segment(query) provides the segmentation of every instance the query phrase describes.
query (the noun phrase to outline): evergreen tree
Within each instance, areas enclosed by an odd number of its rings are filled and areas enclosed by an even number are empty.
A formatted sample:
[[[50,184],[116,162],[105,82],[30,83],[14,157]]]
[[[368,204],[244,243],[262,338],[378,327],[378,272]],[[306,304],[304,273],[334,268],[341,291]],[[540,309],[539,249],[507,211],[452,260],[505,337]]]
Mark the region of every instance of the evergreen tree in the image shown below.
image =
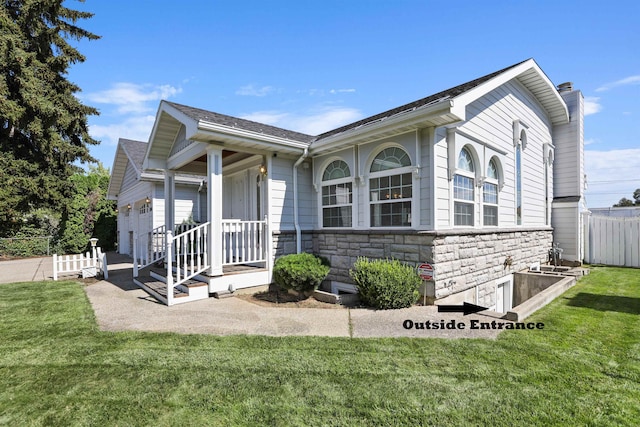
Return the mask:
[[[84,56],[69,44],[67,40],[95,39],[99,37],[74,25],[78,20],[90,18],[93,14],[70,9],[62,5],[63,0],[0,0],[0,235],[11,235],[20,225],[23,215],[38,207],[48,207],[63,212],[66,198],[70,196],[72,183],[69,178],[78,171],[78,162],[94,162],[89,152],[89,145],[98,143],[88,135],[87,116],[98,114],[96,109],[83,105],[75,95],[81,89],[66,78],[70,65],[86,60]]]
[[[111,250],[115,248],[116,230],[115,202],[105,199],[108,189],[110,174],[109,170],[100,163],[95,167],[90,167],[89,173],[77,173],[70,178],[74,188],[74,193],[68,202],[69,209],[62,219],[58,248],[64,253],[81,253],[88,249],[88,243],[91,236],[99,239],[98,245],[104,250]]]

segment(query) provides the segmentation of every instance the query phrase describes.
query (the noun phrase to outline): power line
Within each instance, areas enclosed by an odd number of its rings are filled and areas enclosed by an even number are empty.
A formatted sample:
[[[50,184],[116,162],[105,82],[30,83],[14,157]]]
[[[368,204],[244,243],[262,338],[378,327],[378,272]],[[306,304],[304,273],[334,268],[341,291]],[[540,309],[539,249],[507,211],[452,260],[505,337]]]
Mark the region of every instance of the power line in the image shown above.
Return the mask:
[[[640,182],[640,178],[636,179],[618,180],[611,180],[595,181],[591,181],[587,180],[587,183],[590,184],[610,183],[630,182]]]

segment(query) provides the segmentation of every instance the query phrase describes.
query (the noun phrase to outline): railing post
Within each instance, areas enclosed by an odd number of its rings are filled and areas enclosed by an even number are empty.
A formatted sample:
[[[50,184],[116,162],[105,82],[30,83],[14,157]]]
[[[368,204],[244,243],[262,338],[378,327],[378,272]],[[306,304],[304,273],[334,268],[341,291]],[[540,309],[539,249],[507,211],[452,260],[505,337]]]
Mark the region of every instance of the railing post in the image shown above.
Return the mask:
[[[264,218],[263,233],[263,239],[262,237],[263,247],[262,252],[265,259],[266,260],[265,265],[271,276],[272,250],[273,244],[272,237],[270,232],[268,216],[266,214]]]
[[[134,278],[138,277],[138,263],[137,254],[138,238],[137,233],[134,232],[133,239],[133,276]]]
[[[58,277],[58,256],[57,254],[53,254],[53,280],[56,281],[57,281]]]
[[[166,277],[167,287],[167,305],[173,305],[173,253],[173,234],[171,229],[167,229],[166,234],[166,251],[167,273]]]

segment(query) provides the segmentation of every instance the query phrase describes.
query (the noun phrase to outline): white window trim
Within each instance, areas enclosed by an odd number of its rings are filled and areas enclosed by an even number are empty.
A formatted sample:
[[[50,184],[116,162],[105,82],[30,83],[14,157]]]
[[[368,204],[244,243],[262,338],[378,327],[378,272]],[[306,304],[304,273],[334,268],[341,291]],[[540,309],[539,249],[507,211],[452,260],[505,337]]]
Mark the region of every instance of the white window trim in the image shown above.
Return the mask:
[[[365,228],[379,230],[405,230],[414,229],[418,226],[419,216],[416,214],[419,209],[419,183],[417,162],[409,149],[403,145],[393,142],[388,142],[379,145],[376,150],[373,150],[369,155],[363,169],[367,173],[363,176],[364,186],[364,197],[362,201],[366,209],[363,216]],[[412,172],[412,198],[399,200],[411,202],[411,226],[387,226],[373,227],[371,224],[371,207],[372,203],[370,200],[370,179],[386,176],[399,175]],[[393,147],[402,149],[406,153],[412,165],[382,171],[370,172],[373,162],[378,155],[385,150]]]
[[[416,167],[414,165],[370,173],[366,177],[366,197],[367,213],[365,221],[368,228],[373,228],[377,230],[387,230],[410,229],[415,226],[415,218],[414,213],[416,206],[416,176],[415,178]],[[376,178],[406,174],[411,172],[412,178],[412,197],[410,198],[395,199],[392,201],[371,201],[370,188],[370,180]],[[396,202],[411,202],[411,226],[371,226],[371,207],[375,204],[382,204],[392,203]],[[380,153],[381,149],[376,155]]]
[[[321,189],[319,193],[320,217],[321,228],[326,229],[349,229],[353,228],[354,222],[354,208],[353,208],[355,196],[354,194],[355,190],[355,186],[354,181],[352,176],[343,178],[326,181],[322,181]],[[339,203],[331,205],[324,205],[322,200],[323,196],[323,188],[332,186],[336,185],[345,184],[350,182],[351,186],[351,203]],[[323,220],[324,220],[323,210],[326,208],[336,208],[339,207],[351,207],[351,226],[339,227],[334,227],[324,226]]]
[[[477,223],[477,215],[476,210],[477,202],[477,195],[478,191],[476,190],[478,181],[474,172],[471,172],[464,170],[457,169],[452,182],[452,196],[453,202],[452,219],[452,223],[454,227],[460,228],[464,228],[475,227]],[[468,178],[472,179],[473,195],[473,200],[461,199],[455,198],[455,175],[459,175]],[[457,225],[455,222],[455,207],[456,203],[460,203],[464,204],[471,205],[473,209],[473,224],[469,225]]]
[[[456,151],[455,162],[455,169],[451,181],[451,198],[452,202],[451,207],[451,223],[454,228],[476,228],[479,220],[478,217],[478,193],[481,192],[477,190],[480,180],[478,178],[478,168],[480,163],[475,150],[473,146],[466,144]],[[473,183],[473,200],[459,199],[455,197],[455,175],[463,176],[472,179]],[[472,205],[473,219],[473,224],[469,225],[457,225],[455,219],[455,209],[456,203],[460,203]],[[474,171],[470,171],[458,168],[459,159],[463,150],[465,150],[469,153]]]
[[[500,221],[499,217],[500,211],[500,188],[501,190],[500,179],[501,176],[500,171],[500,166],[498,163],[498,158],[494,162],[497,178],[494,178],[486,176],[482,180],[480,203],[481,207],[482,220],[481,222],[483,227],[500,227]],[[497,203],[493,203],[485,202],[484,197],[484,184],[491,184],[496,186],[496,193]],[[484,210],[485,206],[490,206],[496,208],[496,220],[497,224],[485,224],[484,217]],[[488,172],[489,165],[491,161],[495,157],[491,157],[487,163],[486,169]]]
[[[320,229],[333,230],[347,230],[355,228],[357,219],[356,214],[357,214],[355,206],[357,205],[358,198],[357,193],[357,187],[354,176],[353,167],[348,161],[341,157],[333,156],[324,161],[318,171],[317,179],[318,185],[316,185],[317,197],[318,226]],[[333,185],[342,184],[345,183],[351,183],[351,203],[349,204],[323,205],[322,194],[323,187]],[[346,206],[351,206],[351,227],[325,227],[323,223],[323,209],[333,207],[343,207]],[[350,176],[326,181],[322,180],[325,171],[328,166],[336,160],[345,162],[349,168]]]

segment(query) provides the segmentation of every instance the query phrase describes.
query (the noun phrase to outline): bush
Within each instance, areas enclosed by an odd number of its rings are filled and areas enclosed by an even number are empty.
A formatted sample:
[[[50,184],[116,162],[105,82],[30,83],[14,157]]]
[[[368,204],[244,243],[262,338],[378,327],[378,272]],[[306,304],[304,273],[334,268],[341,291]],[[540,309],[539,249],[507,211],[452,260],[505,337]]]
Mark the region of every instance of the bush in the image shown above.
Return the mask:
[[[408,265],[402,264],[397,260],[370,260],[360,256],[354,265],[354,269],[350,270],[350,275],[356,284],[358,289],[361,301],[367,305],[380,309],[393,309],[409,307],[415,303],[419,296],[418,290],[422,283],[414,268]]]
[[[281,257],[276,260],[273,270],[273,278],[275,283],[282,288],[295,290],[301,292],[308,292],[316,289],[329,273],[330,268],[326,259],[322,259],[306,252],[298,254],[292,254]]]

